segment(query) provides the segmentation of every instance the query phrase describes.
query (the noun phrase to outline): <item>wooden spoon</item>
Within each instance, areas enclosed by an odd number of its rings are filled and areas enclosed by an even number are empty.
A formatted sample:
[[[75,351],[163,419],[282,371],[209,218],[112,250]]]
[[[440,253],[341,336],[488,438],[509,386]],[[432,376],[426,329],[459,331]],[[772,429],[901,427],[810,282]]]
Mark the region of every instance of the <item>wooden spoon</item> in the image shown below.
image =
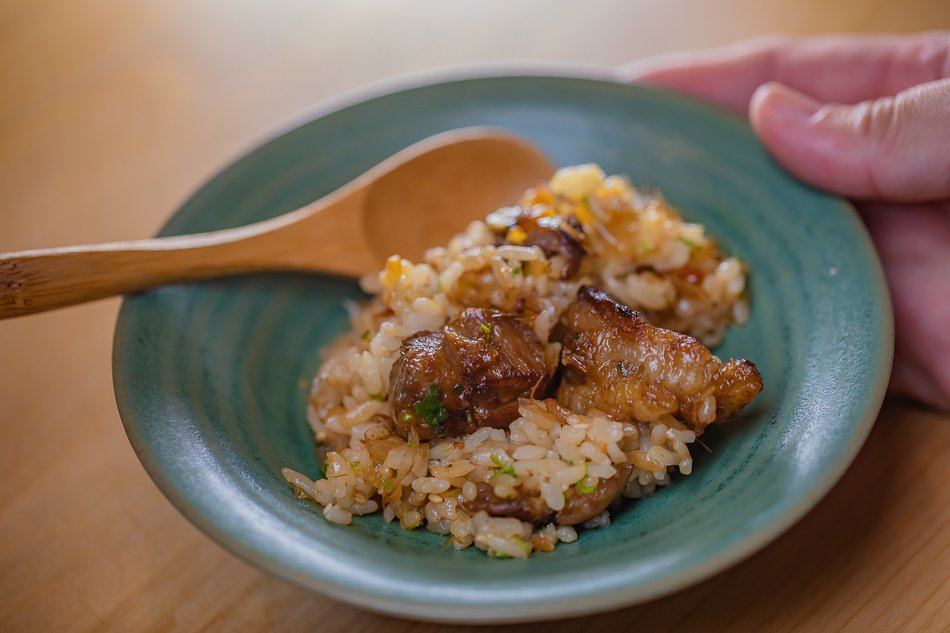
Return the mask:
[[[272,219],[242,227],[199,234],[93,245],[23,251],[0,255],[0,318],[19,316],[116,295],[140,291],[169,283],[256,271],[290,270],[320,272],[354,276],[377,270],[392,253],[418,260],[426,248],[445,243],[451,235],[500,206],[515,203],[524,189],[549,178],[554,167],[538,149],[512,134],[485,128],[467,128],[433,136],[404,149],[341,188],[311,204]]]

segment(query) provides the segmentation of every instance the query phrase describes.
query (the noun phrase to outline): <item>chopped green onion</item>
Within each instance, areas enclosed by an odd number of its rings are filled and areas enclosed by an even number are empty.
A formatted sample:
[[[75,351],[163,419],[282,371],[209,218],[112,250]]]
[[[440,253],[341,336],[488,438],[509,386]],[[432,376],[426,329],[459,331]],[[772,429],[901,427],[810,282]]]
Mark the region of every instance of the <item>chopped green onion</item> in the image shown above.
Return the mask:
[[[404,410],[399,416],[400,420],[407,423],[411,423],[414,418],[413,414],[408,410]]]
[[[457,383],[453,388],[453,392],[457,395],[462,393],[463,389],[463,387],[461,383]]]
[[[442,404],[442,390],[436,385],[431,385],[429,391],[423,399],[414,406],[414,411],[428,426],[438,429],[449,416],[449,412]]]
[[[393,490],[393,486],[392,481],[386,478],[382,478],[384,479],[380,479],[380,484],[385,488],[387,492],[391,492]]]
[[[592,493],[596,490],[596,486],[589,482],[589,477],[588,472],[589,462],[584,461],[584,475],[582,479],[575,484],[575,488],[581,493],[586,494]]]
[[[325,478],[327,477],[328,462],[324,462],[320,467],[320,471],[322,476]]]
[[[694,250],[698,250],[701,246],[699,244],[689,239],[682,236],[678,236],[677,239],[689,247]]]
[[[656,247],[652,243],[644,241],[638,241],[637,245],[639,249],[646,253],[651,253],[656,251]]]
[[[373,400],[380,402],[386,402],[387,399],[385,395],[381,394],[371,394],[370,397]]]
[[[361,338],[364,341],[368,341],[371,337],[371,330],[367,329],[362,333]]]
[[[509,462],[504,462],[501,458],[496,455],[492,454],[491,456],[491,460],[496,467],[499,473],[508,475],[512,476],[516,476],[516,473],[513,464]]]
[[[520,266],[513,268],[512,273],[515,277],[522,274],[522,268],[523,267]]]
[[[491,342],[494,332],[494,327],[487,323],[483,322],[479,325],[483,332],[483,337],[486,342]]]
[[[580,492],[586,494],[592,493],[596,490],[596,486],[589,483],[583,483],[588,478],[584,477],[586,478],[576,483],[575,488]]]
[[[617,366],[619,373],[624,377],[628,377],[630,374],[630,372],[624,361],[618,361]]]
[[[356,469],[360,465],[360,461],[359,460],[349,461],[349,465],[352,469]]]
[[[492,552],[491,556],[496,559],[507,559],[511,558],[511,556],[504,552],[498,551],[492,551]]]

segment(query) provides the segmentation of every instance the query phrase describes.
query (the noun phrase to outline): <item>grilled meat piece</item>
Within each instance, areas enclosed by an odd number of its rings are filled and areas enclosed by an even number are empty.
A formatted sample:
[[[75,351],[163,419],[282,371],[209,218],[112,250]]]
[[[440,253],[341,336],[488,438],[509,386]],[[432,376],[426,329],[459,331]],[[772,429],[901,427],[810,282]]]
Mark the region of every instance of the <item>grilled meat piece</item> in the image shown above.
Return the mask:
[[[542,499],[539,495],[527,495],[523,494],[513,499],[503,499],[495,494],[491,485],[486,483],[480,483],[476,485],[478,491],[475,498],[463,504],[463,509],[472,514],[484,509],[490,516],[507,517],[513,517],[523,521],[535,524],[544,522],[552,516],[553,512]]]
[[[541,248],[547,257],[561,256],[563,260],[557,275],[562,279],[573,277],[579,271],[585,252],[580,242],[584,232],[575,217],[551,216],[523,220],[524,228],[526,234],[525,245],[535,245]]]
[[[488,216],[487,224],[501,236],[511,236],[513,228],[518,230],[522,237],[513,243],[528,246],[538,246],[549,259],[559,255],[562,259],[557,274],[562,279],[573,277],[580,269],[583,257],[586,253],[583,244],[585,236],[583,228],[575,216],[538,214],[538,207],[508,207],[497,210]]]
[[[439,332],[425,331],[417,333],[403,341],[399,357],[392,367],[389,398],[395,421],[396,432],[407,438],[410,428],[415,428],[421,440],[472,432],[484,426],[504,428],[518,417],[518,399],[536,397],[547,387],[555,368],[546,361],[544,348],[527,318],[486,308],[467,308]]]
[[[632,464],[622,464],[617,466],[618,472],[610,478],[600,480],[593,492],[583,493],[572,486],[568,489],[564,507],[555,514],[538,494],[522,494],[513,499],[503,499],[495,494],[491,485],[479,482],[477,495],[473,500],[465,502],[463,506],[467,512],[474,513],[484,509],[490,516],[512,517],[535,524],[545,523],[553,518],[559,525],[574,525],[582,523],[596,516],[606,510],[610,504],[621,496],[633,471]]]
[[[585,493],[578,491],[576,487],[571,487],[566,494],[565,506],[556,514],[556,522],[561,525],[574,525],[582,523],[596,516],[606,510],[610,504],[621,496],[625,489],[633,471],[633,464],[626,463],[616,465],[617,473],[609,478],[600,480],[593,492]]]
[[[666,413],[683,421],[699,435],[708,424],[734,416],[762,390],[761,376],[752,362],[745,360],[731,360],[724,364],[701,343],[692,337],[650,325],[638,314],[603,292],[587,286],[581,286],[577,301],[566,310],[555,336],[563,343],[562,363],[565,367],[557,399],[570,408],[581,412],[593,407],[621,420],[657,421]]]

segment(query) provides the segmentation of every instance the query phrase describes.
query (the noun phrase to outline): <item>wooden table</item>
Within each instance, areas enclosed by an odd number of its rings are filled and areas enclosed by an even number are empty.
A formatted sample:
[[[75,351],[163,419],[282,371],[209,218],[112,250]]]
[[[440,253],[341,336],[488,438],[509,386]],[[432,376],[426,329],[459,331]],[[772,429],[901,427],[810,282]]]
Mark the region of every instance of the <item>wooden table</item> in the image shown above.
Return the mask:
[[[313,102],[393,74],[451,64],[506,59],[559,60],[614,65],[656,52],[714,45],[765,32],[902,31],[950,26],[950,7],[945,0],[850,2],[846,0],[559,2],[541,0],[460,2],[152,0],[1,0],[0,22],[0,251],[150,235],[187,194],[220,166]],[[111,340],[118,299],[0,324],[0,630],[153,631],[420,631],[439,627],[380,617],[325,599],[252,569],[212,543],[179,515],[151,483],[129,447],[113,403],[110,369]],[[950,628],[950,418],[903,403],[889,402],[858,460],[828,497],[797,526],[752,559],[696,587],[649,604],[596,617],[511,630],[936,631]]]

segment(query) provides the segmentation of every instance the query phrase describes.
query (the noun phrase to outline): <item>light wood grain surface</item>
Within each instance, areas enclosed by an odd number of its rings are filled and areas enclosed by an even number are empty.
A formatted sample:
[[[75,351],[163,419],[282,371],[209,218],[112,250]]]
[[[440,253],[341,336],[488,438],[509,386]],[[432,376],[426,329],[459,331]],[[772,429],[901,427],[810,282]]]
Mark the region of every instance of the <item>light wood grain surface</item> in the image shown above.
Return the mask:
[[[614,65],[653,53],[710,46],[768,32],[905,31],[950,27],[950,5],[944,0],[778,0],[650,0],[574,2],[483,0],[476,2],[261,0],[0,0],[0,251],[142,237],[152,234],[181,200],[219,167],[315,101],[396,74],[447,65],[497,60],[555,60]],[[443,628],[381,617],[314,595],[249,567],[206,539],[168,504],[145,474],[126,440],[113,402],[110,369],[111,337],[119,300],[111,300],[0,324],[0,631],[429,631]],[[950,627],[950,418],[902,402],[888,402],[859,458],[830,495],[799,524],[755,557],[705,583],[653,603],[595,617],[509,630],[673,631],[939,631]]]

